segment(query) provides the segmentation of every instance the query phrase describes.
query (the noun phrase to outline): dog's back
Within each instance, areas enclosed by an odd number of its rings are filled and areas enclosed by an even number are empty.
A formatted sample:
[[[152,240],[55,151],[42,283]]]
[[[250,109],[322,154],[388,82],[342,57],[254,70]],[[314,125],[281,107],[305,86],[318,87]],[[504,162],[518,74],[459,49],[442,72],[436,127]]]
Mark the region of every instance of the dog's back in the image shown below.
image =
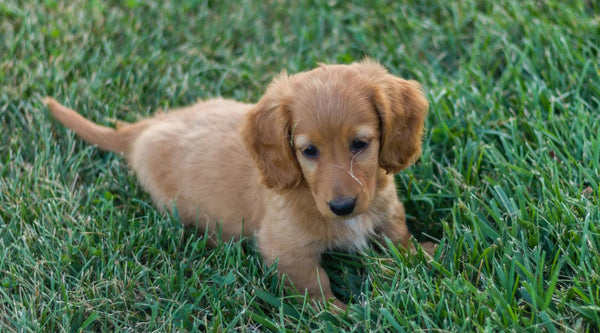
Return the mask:
[[[251,235],[257,230],[254,221],[259,221],[263,213],[262,204],[254,198],[259,198],[258,173],[242,141],[239,130],[245,115],[252,105],[224,99],[216,99],[199,102],[189,107],[172,110],[133,124],[127,124],[114,129],[98,125],[86,119],[73,110],[63,106],[50,97],[43,101],[48,105],[53,115],[67,127],[73,130],[86,141],[102,149],[121,153],[135,172],[143,186],[150,193],[157,207],[170,209],[176,206],[183,222],[204,229],[207,223],[223,222],[222,238],[239,237],[244,222],[244,234]]]

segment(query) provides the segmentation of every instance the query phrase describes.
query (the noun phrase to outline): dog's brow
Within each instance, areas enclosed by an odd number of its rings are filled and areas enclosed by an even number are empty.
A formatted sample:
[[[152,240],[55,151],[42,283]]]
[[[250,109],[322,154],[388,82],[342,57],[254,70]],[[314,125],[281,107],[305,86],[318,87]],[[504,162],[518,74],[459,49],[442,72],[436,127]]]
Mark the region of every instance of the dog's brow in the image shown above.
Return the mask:
[[[306,135],[305,135],[299,134],[301,135],[297,135],[294,139],[295,145],[297,147],[302,147],[310,144],[310,141]]]
[[[363,126],[364,127],[358,127],[358,128],[355,135],[358,138],[372,137],[375,136],[376,133],[375,132],[371,127],[367,127]]]

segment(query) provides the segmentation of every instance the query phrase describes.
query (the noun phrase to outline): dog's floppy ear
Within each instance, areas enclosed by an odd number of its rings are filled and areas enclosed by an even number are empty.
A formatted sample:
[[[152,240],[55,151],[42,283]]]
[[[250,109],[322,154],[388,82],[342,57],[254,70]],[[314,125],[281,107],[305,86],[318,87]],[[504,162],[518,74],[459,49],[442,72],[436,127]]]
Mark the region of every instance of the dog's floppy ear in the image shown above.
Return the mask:
[[[301,181],[302,175],[294,155],[291,143],[291,121],[290,114],[287,110],[287,99],[289,95],[289,79],[284,72],[270,84],[265,94],[247,115],[241,133],[248,149],[254,160],[261,174],[262,181],[269,189],[280,190],[297,186]]]
[[[424,127],[424,122],[428,111],[429,105],[418,82],[410,80],[405,80],[386,73],[374,79],[375,87],[373,95],[373,100],[381,121],[381,141],[379,157],[379,165],[389,173],[396,173],[408,167],[421,153],[422,136]]]

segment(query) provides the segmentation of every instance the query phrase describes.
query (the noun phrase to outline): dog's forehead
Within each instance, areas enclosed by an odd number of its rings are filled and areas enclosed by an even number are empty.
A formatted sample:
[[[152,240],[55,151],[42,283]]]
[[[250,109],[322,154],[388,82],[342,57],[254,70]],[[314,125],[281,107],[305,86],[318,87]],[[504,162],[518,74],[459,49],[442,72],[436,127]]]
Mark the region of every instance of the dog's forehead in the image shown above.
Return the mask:
[[[330,102],[323,105],[314,104],[316,105],[305,104],[292,110],[291,120],[292,130],[295,134],[299,134],[342,137],[351,136],[371,136],[379,127],[379,120],[375,108],[368,103],[340,103]]]
[[[320,109],[314,108],[301,108],[297,110],[292,117],[292,127],[291,132],[295,145],[299,147],[311,144],[322,144],[328,142],[338,142],[343,143],[353,139],[371,139],[379,135],[379,119],[375,110],[369,106],[361,107],[356,105],[352,105],[345,108],[336,107],[332,108],[324,107]]]
[[[296,82],[289,104],[293,126],[299,132],[305,133],[316,130],[334,135],[343,130],[356,131],[357,126],[368,127],[378,127],[379,121],[378,115],[372,100],[372,87],[359,77],[351,75],[332,75],[336,73],[316,73],[320,75],[306,75]]]

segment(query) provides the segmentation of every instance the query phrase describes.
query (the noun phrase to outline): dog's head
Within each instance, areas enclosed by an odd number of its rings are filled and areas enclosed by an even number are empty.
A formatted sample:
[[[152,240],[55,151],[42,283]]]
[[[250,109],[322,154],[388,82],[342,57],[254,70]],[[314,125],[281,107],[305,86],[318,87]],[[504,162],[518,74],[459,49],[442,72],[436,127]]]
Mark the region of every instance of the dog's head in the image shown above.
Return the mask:
[[[273,190],[280,191],[308,185],[320,214],[327,218],[349,217],[363,213],[368,209],[377,189],[377,181],[386,173],[396,173],[408,166],[421,153],[421,140],[428,104],[417,82],[404,80],[393,76],[377,63],[369,60],[349,65],[321,65],[318,69],[289,76],[284,73],[272,81],[265,94],[248,116],[241,132],[261,174],[263,183]]]

